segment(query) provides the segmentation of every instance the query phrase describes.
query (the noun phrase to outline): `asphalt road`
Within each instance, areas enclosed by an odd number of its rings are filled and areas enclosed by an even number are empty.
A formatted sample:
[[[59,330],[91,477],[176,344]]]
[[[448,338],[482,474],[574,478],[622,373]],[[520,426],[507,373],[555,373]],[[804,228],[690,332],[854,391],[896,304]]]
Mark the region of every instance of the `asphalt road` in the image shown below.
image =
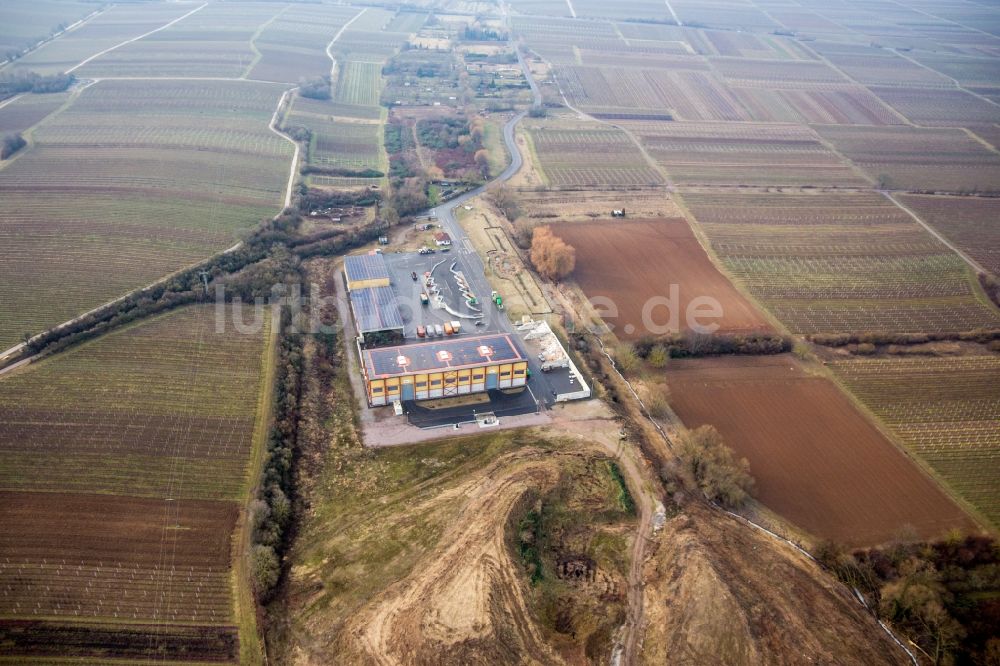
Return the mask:
[[[432,209],[424,214],[435,217],[444,230],[451,236],[453,243],[452,258],[461,258],[468,284],[484,304],[483,310],[489,325],[485,329],[514,334],[514,328],[505,312],[499,310],[488,302],[492,287],[486,277],[485,266],[468,236],[455,217],[455,210],[472,199],[484,193],[488,188],[507,181],[517,173],[523,164],[524,159],[515,140],[515,132],[517,125],[528,113],[522,110],[503,126],[503,138],[511,159],[510,164],[493,180]],[[553,387],[548,384],[537,359],[529,356],[531,375],[529,387],[536,401],[549,405],[554,403]],[[531,76],[526,63],[518,50],[518,59],[531,88],[536,106],[541,103],[541,96],[536,83]]]

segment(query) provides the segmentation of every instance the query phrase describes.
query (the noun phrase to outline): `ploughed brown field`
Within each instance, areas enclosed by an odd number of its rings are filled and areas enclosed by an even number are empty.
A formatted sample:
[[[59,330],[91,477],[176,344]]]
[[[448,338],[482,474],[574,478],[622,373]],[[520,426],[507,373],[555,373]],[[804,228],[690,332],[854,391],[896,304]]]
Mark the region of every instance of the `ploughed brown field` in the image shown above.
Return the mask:
[[[852,405],[835,384],[822,377],[810,376],[793,356],[775,356],[674,360],[666,373],[672,407],[688,428],[713,424],[739,456],[747,458],[757,485],[755,495],[761,502],[811,534],[853,546],[875,545],[891,539],[910,526],[923,538],[941,537],[954,526],[972,531],[976,524],[927,476]]]
[[[642,220],[605,220],[552,225],[553,232],[576,249],[576,266],[573,276],[589,299],[608,298],[617,309],[617,316],[605,316],[606,323],[614,328],[616,335],[625,339],[637,339],[650,334],[663,334],[666,330],[652,330],[644,323],[643,312],[647,307],[653,326],[688,331],[693,323],[704,325],[719,324],[719,331],[753,331],[769,329],[769,324],[755,307],[741,295],[711,261],[684,219],[646,219]],[[721,306],[722,316],[718,318],[703,315],[712,311],[709,307],[699,307],[692,311],[700,316],[693,322],[686,315],[693,301],[700,297],[715,299]],[[650,307],[651,298],[671,300],[673,284],[677,295],[676,305]],[[673,307],[677,310],[677,322],[670,322]],[[598,302],[601,312],[608,308]]]
[[[19,619],[0,619],[0,641],[8,655],[37,656],[72,654],[81,658],[173,659],[203,661],[235,661],[238,657],[238,630],[232,623],[230,579],[231,537],[238,513],[237,503],[179,499],[172,501],[96,494],[1,492],[5,529],[0,532],[0,580],[3,584],[4,615],[14,615]]]

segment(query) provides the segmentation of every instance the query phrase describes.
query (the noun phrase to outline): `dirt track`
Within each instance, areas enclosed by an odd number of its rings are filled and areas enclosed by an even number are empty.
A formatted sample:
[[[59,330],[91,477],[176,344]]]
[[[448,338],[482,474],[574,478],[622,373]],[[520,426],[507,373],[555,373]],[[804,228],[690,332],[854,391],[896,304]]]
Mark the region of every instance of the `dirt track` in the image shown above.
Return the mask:
[[[505,527],[512,510],[527,493],[545,489],[557,481],[558,471],[555,456],[530,447],[501,457],[479,475],[433,499],[436,503],[455,496],[468,498],[459,515],[440,540],[438,548],[421,562],[410,576],[387,588],[351,618],[343,635],[341,656],[355,662],[389,665],[448,663],[502,663],[527,657],[534,663],[560,663],[530,618],[525,599],[523,572],[514,562],[505,543]]]
[[[704,664],[910,664],[907,655],[886,634],[849,592],[811,561],[774,540],[700,504],[693,504],[667,523],[653,558],[647,564],[646,612],[648,619],[641,664]]]

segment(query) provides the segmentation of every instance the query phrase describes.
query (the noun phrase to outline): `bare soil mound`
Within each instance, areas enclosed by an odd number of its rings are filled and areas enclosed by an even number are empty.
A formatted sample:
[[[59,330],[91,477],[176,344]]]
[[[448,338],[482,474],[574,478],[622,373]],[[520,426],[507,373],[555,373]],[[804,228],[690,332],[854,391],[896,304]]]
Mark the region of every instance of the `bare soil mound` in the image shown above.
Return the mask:
[[[646,562],[645,614],[646,622],[642,664],[907,664],[910,660],[848,591],[809,560],[763,534],[702,506],[694,505],[668,521],[657,542],[655,555]]]
[[[523,570],[513,560],[505,542],[507,518],[521,498],[533,490],[553,485],[558,475],[553,459],[544,459],[538,451],[528,450],[501,458],[481,475],[458,487],[452,492],[468,498],[458,515],[445,532],[436,549],[414,567],[410,575],[390,587],[354,615],[342,635],[341,656],[353,663],[402,664],[464,663],[471,664],[522,663],[557,663],[561,662],[543,640],[535,624],[530,620],[526,602]]]

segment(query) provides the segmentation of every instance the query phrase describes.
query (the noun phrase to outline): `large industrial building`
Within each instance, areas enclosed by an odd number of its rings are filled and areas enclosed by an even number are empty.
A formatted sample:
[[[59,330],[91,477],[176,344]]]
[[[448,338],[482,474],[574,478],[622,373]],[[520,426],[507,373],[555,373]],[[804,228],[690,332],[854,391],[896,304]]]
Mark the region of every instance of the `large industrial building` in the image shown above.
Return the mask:
[[[362,363],[370,406],[388,405],[394,402],[438,398],[524,386],[527,382],[528,362],[515,341],[507,334],[459,337],[399,346],[361,349]]]
[[[345,257],[344,268],[345,280],[349,291],[353,291],[368,288],[389,287],[391,282],[389,270],[383,254],[378,253],[361,255],[353,255]]]
[[[346,256],[344,272],[353,317],[358,335],[362,338],[365,345],[392,344],[402,343],[404,336],[404,323],[401,316],[395,292],[391,285],[390,275],[382,254]]]
[[[448,265],[456,260],[436,259],[417,254],[392,256],[390,260],[378,253],[345,257],[344,278],[357,334],[357,348],[369,406],[375,407],[410,401],[425,400],[524,387],[529,378],[529,360],[516,335],[496,332],[470,335],[457,319],[462,317],[471,329],[483,316],[471,316],[480,310],[472,309],[462,289],[461,273],[450,270]],[[430,291],[435,286],[437,298],[419,308],[405,321],[400,311],[399,300],[405,289]],[[436,267],[441,281],[435,284],[428,277]],[[423,283],[417,279],[418,272],[425,277]]]

